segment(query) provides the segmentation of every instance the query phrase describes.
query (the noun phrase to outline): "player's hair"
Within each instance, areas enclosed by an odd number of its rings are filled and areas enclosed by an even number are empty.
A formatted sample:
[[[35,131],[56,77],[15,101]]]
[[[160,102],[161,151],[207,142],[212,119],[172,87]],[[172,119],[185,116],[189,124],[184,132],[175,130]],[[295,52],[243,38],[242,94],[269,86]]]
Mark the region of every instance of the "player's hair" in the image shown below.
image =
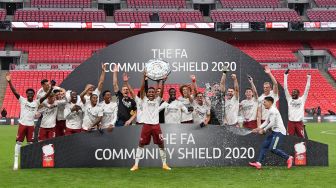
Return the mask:
[[[111,91],[109,90],[105,90],[104,92],[103,90],[102,96],[104,97],[106,93],[110,92],[111,94]]]
[[[252,88],[248,87],[248,89],[247,87],[245,91],[250,90],[253,92]]]
[[[298,93],[299,95],[300,93],[299,89],[293,89],[293,91],[297,91]]]
[[[155,92],[155,88],[151,86],[152,87],[149,87],[147,92],[151,89],[153,89]]]
[[[230,89],[234,90],[234,88],[230,87],[228,87],[228,91]]]
[[[31,91],[35,94],[35,93],[34,89],[30,88],[29,87],[26,91],[26,94]]]
[[[171,90],[175,90],[176,92],[176,89],[175,88],[171,88],[167,91],[170,92]]]
[[[273,85],[269,82],[264,82],[263,86],[264,85],[266,85],[266,84],[270,85],[271,88],[272,86]]]
[[[48,79],[42,79],[41,81],[41,85],[43,85],[48,82]]]
[[[98,98],[98,95],[94,93],[90,96],[90,100],[93,96],[97,96]]]
[[[274,98],[269,96],[268,96],[263,99],[270,102],[273,104],[274,102]]]
[[[189,85],[183,84],[185,85],[180,86],[179,90],[182,96],[183,96],[183,88],[186,87],[190,90],[190,93],[192,91],[191,87]]]
[[[197,97],[200,93],[203,97],[204,95],[205,94],[201,92],[197,92],[196,95]]]

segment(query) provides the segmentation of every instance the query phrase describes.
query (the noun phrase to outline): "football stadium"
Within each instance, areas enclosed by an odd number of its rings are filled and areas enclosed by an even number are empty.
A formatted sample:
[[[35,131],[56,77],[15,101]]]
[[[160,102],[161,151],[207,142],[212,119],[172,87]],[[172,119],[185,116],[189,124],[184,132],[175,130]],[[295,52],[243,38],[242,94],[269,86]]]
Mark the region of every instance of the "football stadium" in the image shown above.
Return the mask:
[[[336,0],[0,0],[0,187],[216,187],[334,187],[336,181]]]

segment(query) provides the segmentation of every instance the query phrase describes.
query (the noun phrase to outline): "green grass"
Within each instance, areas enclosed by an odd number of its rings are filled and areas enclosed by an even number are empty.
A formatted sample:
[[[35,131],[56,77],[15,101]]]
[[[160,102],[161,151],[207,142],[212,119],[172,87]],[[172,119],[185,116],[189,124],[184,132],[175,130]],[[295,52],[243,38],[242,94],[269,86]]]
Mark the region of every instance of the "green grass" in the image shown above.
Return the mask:
[[[267,167],[259,171],[252,168],[246,167],[204,168],[175,168],[169,172],[165,172],[158,168],[144,168],[137,172],[131,173],[128,168],[97,168],[89,169],[85,168],[75,169],[29,169],[14,171],[12,169],[14,148],[16,131],[16,127],[4,126],[0,126],[0,187],[28,187],[32,188],[37,187],[132,187],[154,187],[158,188],[163,187],[231,187],[299,187],[336,187],[336,124],[310,124],[307,129],[310,139],[324,143],[329,144],[329,167],[295,167],[288,171],[285,167]],[[330,134],[321,133],[328,130]]]

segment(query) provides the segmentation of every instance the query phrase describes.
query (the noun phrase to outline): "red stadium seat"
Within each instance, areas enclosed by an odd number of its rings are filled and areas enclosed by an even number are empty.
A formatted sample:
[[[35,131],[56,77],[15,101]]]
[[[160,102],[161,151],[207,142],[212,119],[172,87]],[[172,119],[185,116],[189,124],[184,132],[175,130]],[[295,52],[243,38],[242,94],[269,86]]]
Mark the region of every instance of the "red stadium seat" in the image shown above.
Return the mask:
[[[31,7],[50,8],[87,8],[91,7],[92,0],[51,0],[53,1],[47,0],[32,0],[30,1]]]
[[[336,19],[336,10],[317,9],[316,9],[309,9],[311,10],[307,10],[307,14],[308,18],[312,21],[330,22],[334,22]]]
[[[320,7],[336,7],[336,1],[334,0],[314,0],[316,4]]]
[[[273,8],[280,7],[280,5],[279,0],[221,0],[220,2],[224,8],[262,8]]]
[[[33,88],[36,92],[41,87],[40,85],[40,81],[45,78],[50,80],[54,79],[57,83],[61,83],[71,72],[72,71],[11,71],[12,77],[12,82],[16,88],[19,93],[20,94],[24,96],[25,96],[25,90],[29,88]],[[12,93],[9,87],[7,87],[6,90],[5,94],[2,108],[6,108],[6,109],[8,113],[7,117],[11,118],[18,117],[20,112],[20,107],[18,101]]]
[[[309,72],[312,76],[311,86],[305,108],[315,108],[320,106],[322,110],[322,114],[327,114],[329,110],[336,111],[336,91],[321,74],[318,69],[312,69],[308,70],[306,69],[304,70],[291,70],[288,81],[289,91],[293,89],[299,89],[301,96],[304,91],[306,83],[306,76]],[[281,85],[283,85],[284,74],[285,70],[273,70],[272,72]]]
[[[28,52],[28,62],[31,63],[81,63],[87,59],[92,56],[93,52],[94,52],[103,48],[106,47],[106,43],[102,42],[16,42],[13,49]]]
[[[127,4],[129,8],[186,8],[186,0],[127,0]]]

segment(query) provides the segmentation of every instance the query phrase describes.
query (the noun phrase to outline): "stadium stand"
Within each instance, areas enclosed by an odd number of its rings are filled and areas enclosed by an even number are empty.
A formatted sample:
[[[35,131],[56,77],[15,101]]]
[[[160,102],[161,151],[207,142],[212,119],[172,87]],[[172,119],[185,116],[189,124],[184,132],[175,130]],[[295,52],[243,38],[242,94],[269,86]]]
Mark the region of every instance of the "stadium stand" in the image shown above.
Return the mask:
[[[328,50],[335,58],[336,56],[336,42],[334,41],[311,41],[310,44],[311,45],[313,49],[319,49]]]
[[[13,45],[15,50],[19,50],[24,52],[28,52],[28,62],[31,63],[81,63],[90,57],[91,57],[94,52],[106,46],[106,43],[102,42],[17,42]]]
[[[331,69],[327,71],[329,72],[329,73],[336,82],[336,69]]]
[[[290,93],[292,89],[299,89],[302,96],[305,88],[307,76],[306,76],[309,72],[312,76],[311,86],[305,108],[315,108],[320,106],[322,110],[322,114],[327,114],[329,109],[335,112],[336,108],[336,91],[321,74],[318,69],[308,69],[310,70],[304,69],[306,70],[291,70],[288,81],[289,89]],[[272,70],[273,74],[283,87],[284,74],[285,70]]]
[[[76,22],[80,21],[84,22],[85,21],[89,22],[93,21],[100,22],[104,22],[106,19],[105,12],[102,10],[93,9],[81,10],[76,10],[68,9],[70,10],[63,9],[59,10],[47,9],[39,9],[41,10],[35,9],[20,9],[15,12],[14,19],[16,21],[36,21],[45,22],[49,21],[70,22]]]
[[[329,22],[336,21],[336,8],[335,10],[321,9],[311,9],[307,10],[307,15],[310,20],[313,21]]]
[[[280,7],[279,0],[220,0],[221,3],[224,8],[253,8],[251,7],[258,8],[273,8]]]
[[[203,18],[201,12],[197,10],[183,9],[185,10],[176,10],[170,9],[172,10],[157,10],[154,12],[158,12],[159,17],[161,22],[168,22],[166,23],[173,22],[203,22]],[[135,11],[132,9],[124,9],[122,10],[117,10],[114,15],[115,17],[115,22],[143,22],[147,23],[150,22],[150,16],[153,15],[154,11],[152,10],[139,10]]]
[[[19,93],[20,94],[24,96],[25,96],[25,90],[29,88],[33,88],[36,93],[38,89],[41,88],[40,83],[41,80],[44,79],[54,80],[59,84],[69,75],[71,71],[11,71],[12,77],[12,82],[16,88]],[[5,93],[4,100],[2,108],[6,108],[8,113],[6,117],[19,117],[20,109],[20,107],[18,101],[12,93],[9,87],[7,87]]]
[[[31,0],[30,3],[31,3],[31,7],[50,8],[87,8],[91,7],[91,0]]]
[[[0,21],[4,21],[6,16],[6,10],[4,9],[0,9]]]
[[[234,41],[236,42],[228,42],[232,45],[235,46],[253,58],[257,61],[261,63],[267,63],[271,62],[286,63],[297,62],[297,58],[295,57],[294,52],[298,51],[298,50],[303,48],[302,44],[299,42],[288,42],[278,41],[256,42],[240,42]]]
[[[128,7],[133,8],[186,8],[186,0],[127,0],[127,3]]]
[[[315,4],[316,2],[317,6],[322,7],[336,7],[336,1],[334,0],[315,0]]]

